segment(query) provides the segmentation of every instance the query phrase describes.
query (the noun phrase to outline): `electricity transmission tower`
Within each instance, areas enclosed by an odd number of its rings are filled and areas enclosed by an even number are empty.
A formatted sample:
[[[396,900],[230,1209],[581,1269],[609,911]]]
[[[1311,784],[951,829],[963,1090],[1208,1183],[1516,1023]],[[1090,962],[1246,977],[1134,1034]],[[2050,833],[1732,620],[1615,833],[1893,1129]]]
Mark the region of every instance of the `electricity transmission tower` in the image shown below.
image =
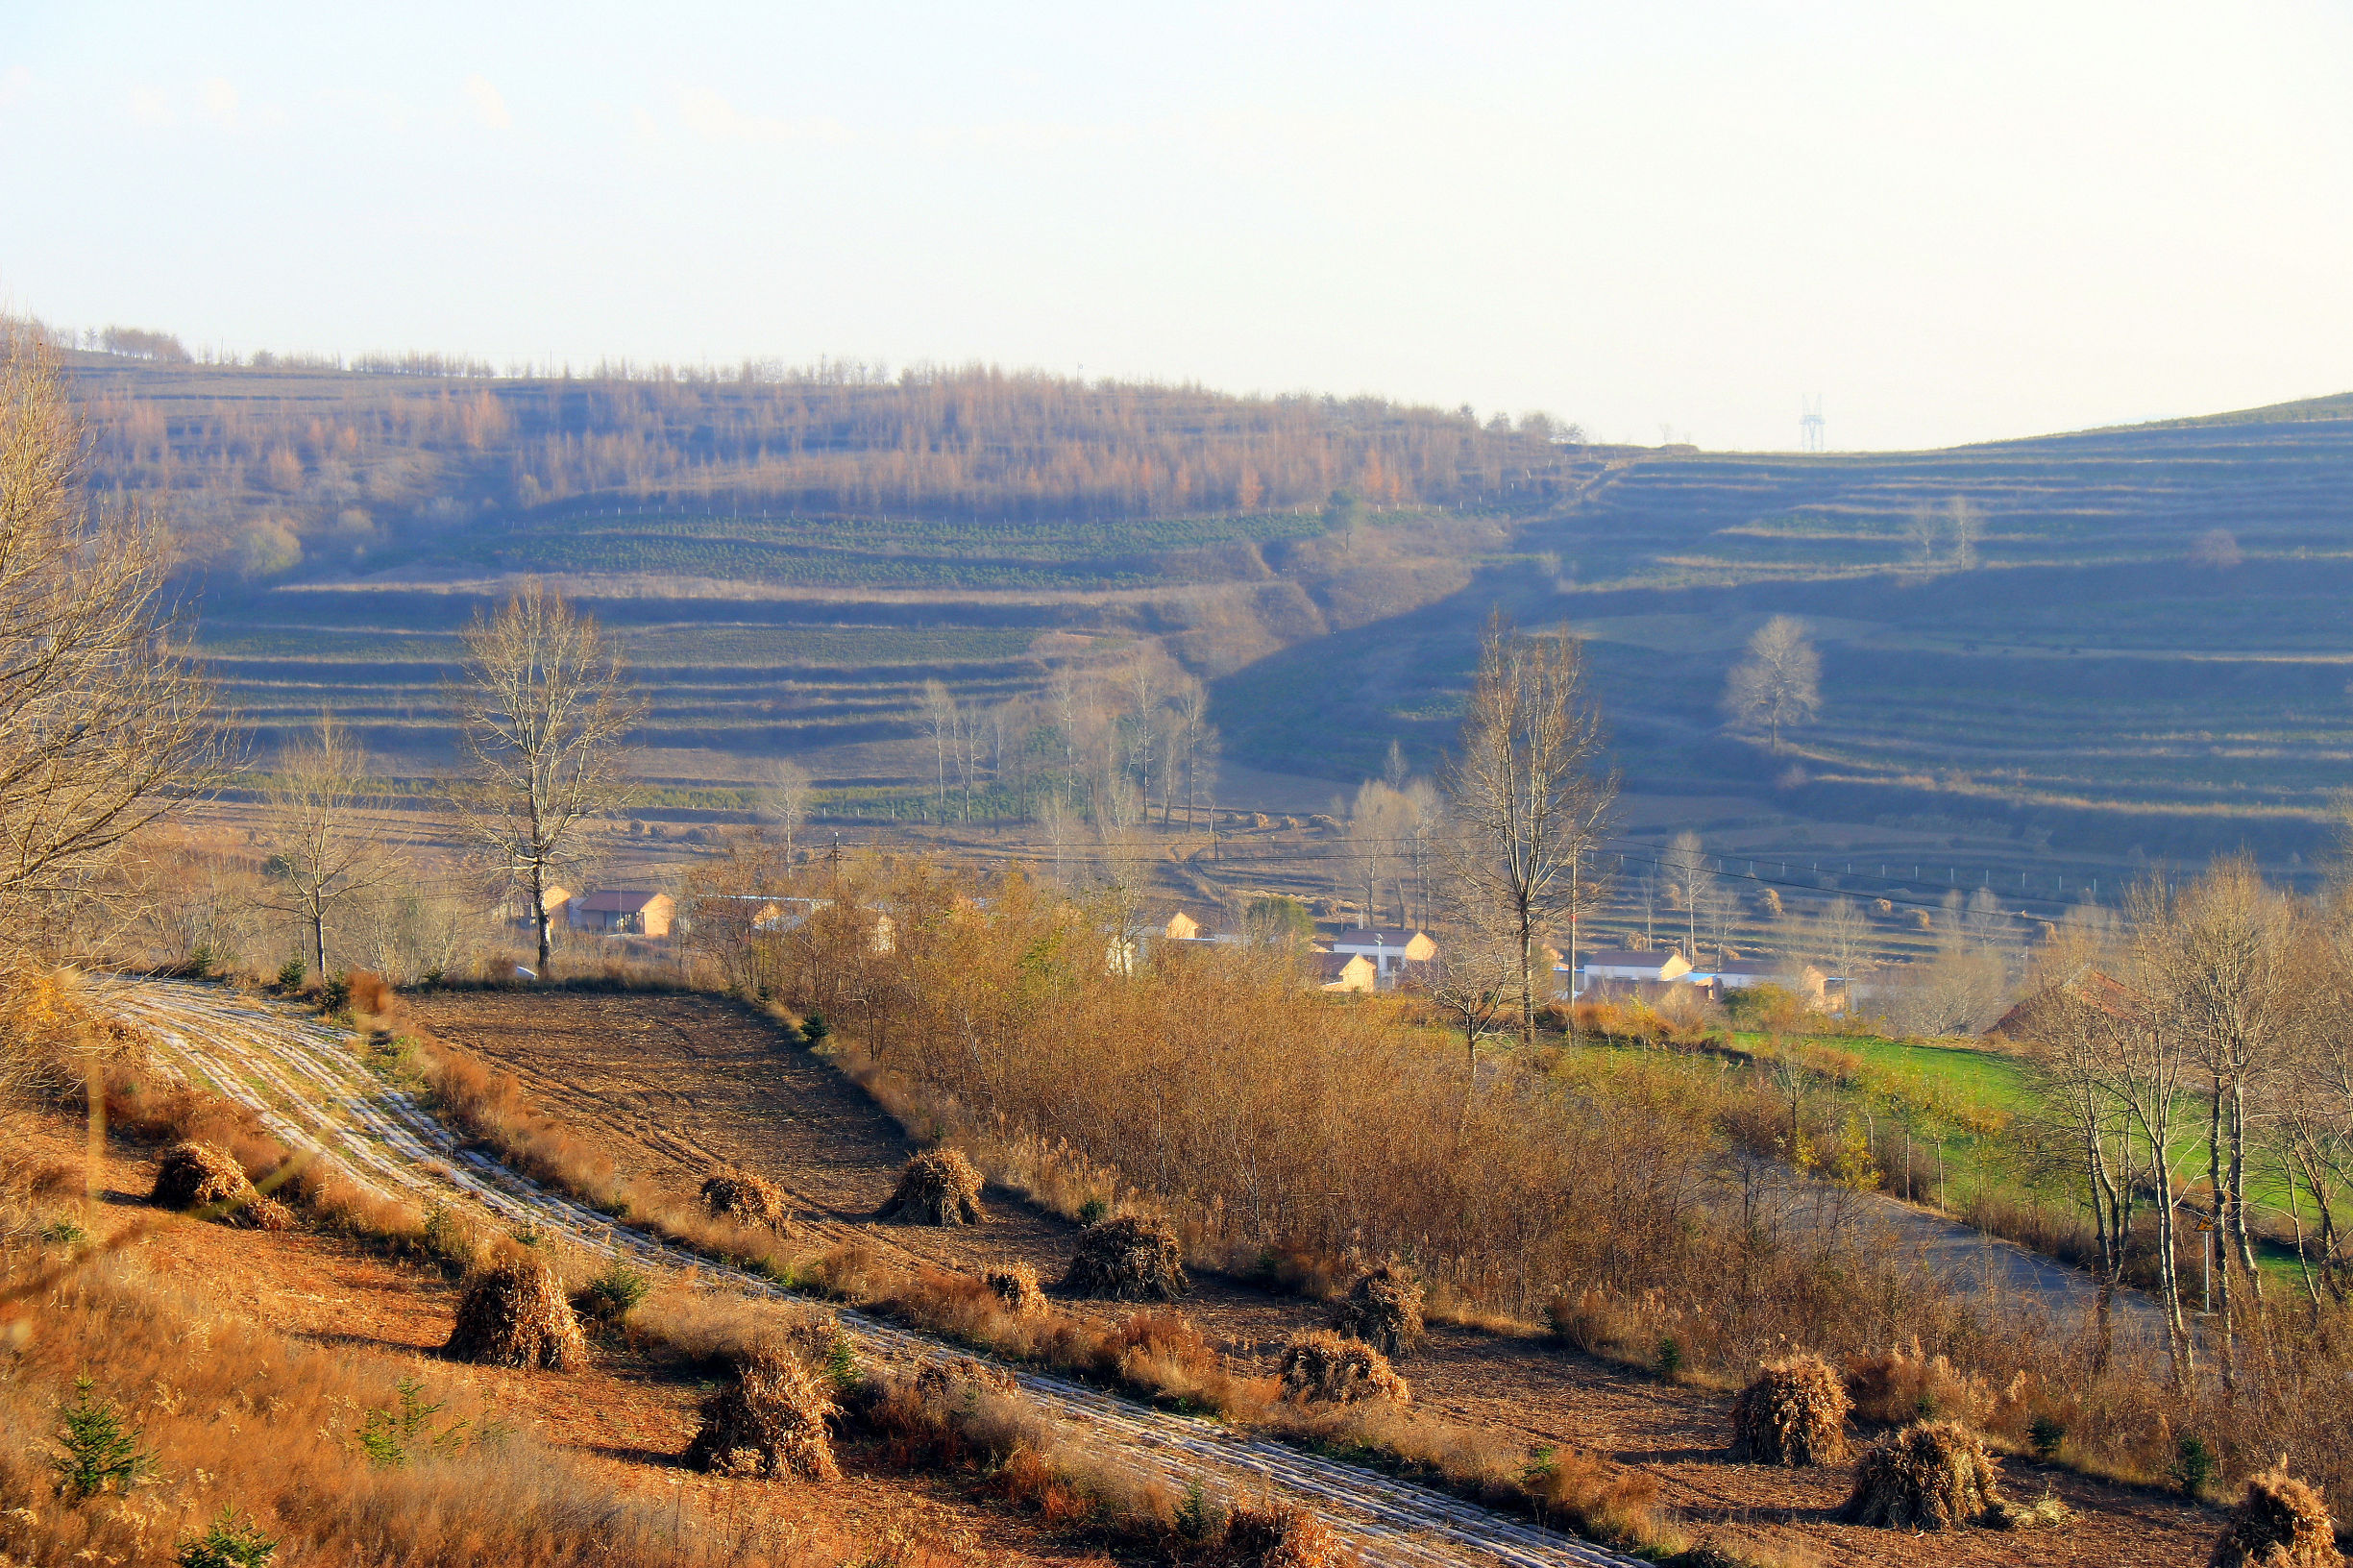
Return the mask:
[[[1802,450],[1810,453],[1823,452],[1825,448],[1826,420],[1822,410],[1821,394],[1807,395],[1802,399],[1801,419]]]

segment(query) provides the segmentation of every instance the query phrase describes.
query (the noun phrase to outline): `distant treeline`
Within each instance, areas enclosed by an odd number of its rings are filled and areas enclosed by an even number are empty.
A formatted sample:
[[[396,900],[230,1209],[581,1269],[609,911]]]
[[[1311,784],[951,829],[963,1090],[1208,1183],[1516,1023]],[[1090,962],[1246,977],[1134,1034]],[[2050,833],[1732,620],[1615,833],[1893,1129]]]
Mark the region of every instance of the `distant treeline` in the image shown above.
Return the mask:
[[[1487,418],[1365,398],[1229,396],[1190,386],[1098,382],[981,366],[899,372],[839,362],[798,369],[750,363],[727,374],[618,365],[587,378],[488,379],[475,362],[435,356],[364,359],[355,370],[260,355],[245,365],[203,362],[166,333],[116,330],[76,336],[70,362],[91,429],[94,486],[165,502],[191,557],[265,578],[311,558],[343,561],[380,555],[415,532],[595,497],[699,510],[1018,521],[1159,518],[1326,508],[1337,495],[1361,507],[1509,508],[1548,502],[1573,486],[1582,432],[1542,414]]]

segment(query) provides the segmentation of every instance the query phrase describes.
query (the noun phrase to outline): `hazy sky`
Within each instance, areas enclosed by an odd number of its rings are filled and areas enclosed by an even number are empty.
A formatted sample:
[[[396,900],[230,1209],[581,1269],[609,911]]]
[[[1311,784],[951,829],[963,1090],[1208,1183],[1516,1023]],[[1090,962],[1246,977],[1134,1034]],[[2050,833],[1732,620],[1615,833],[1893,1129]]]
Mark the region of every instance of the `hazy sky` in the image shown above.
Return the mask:
[[[1920,446],[2204,411],[2353,388],[2353,9],[2344,4],[1675,4],[820,5],[136,6],[10,0],[0,8],[0,302],[68,326],[156,326],[226,350],[460,350],[491,359],[975,359],[1255,390],[1370,391],[1446,405],[1557,412],[1605,438],[1788,448],[1804,394],[1823,395],[1833,447]]]

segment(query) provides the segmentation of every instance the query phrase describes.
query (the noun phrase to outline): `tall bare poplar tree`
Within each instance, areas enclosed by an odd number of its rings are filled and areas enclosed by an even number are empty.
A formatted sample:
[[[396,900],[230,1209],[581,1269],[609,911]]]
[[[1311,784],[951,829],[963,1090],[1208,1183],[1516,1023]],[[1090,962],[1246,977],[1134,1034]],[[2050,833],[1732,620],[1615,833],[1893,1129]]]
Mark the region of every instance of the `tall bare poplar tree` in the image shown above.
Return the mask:
[[[381,804],[367,793],[366,754],[330,715],[322,715],[314,734],[284,748],[267,793],[270,841],[274,852],[272,906],[299,919],[308,934],[309,958],[320,975],[329,972],[325,932],[331,911],[348,899],[384,882],[397,865],[381,839],[362,821],[369,808]]]
[[[478,616],[463,635],[466,650],[461,679],[450,689],[472,777],[456,799],[467,831],[527,886],[542,974],[551,958],[546,894],[558,872],[580,863],[579,831],[583,821],[616,804],[625,773],[625,735],[645,716],[647,702],[625,679],[618,652],[597,623],[535,581],[520,589],[494,617]]]
[[[137,512],[87,506],[80,482],[85,440],[55,360],[34,331],[0,325],[6,358],[0,358],[0,908],[12,911],[88,893],[133,836],[220,777],[226,754],[210,685],[169,647],[169,609],[161,597],[168,553],[160,525]],[[11,930],[39,930],[42,922],[18,919]]]
[[[1821,709],[1820,658],[1805,634],[1804,623],[1793,617],[1774,616],[1749,640],[1748,656],[1729,672],[1723,708],[1737,726],[1766,728],[1776,752],[1781,728],[1809,721]]]
[[[1506,942],[1515,954],[1522,1041],[1533,1039],[1537,972],[1544,938],[1594,893],[1597,877],[1588,863],[1617,792],[1616,774],[1606,770],[1600,714],[1584,686],[1581,642],[1562,631],[1523,637],[1499,612],[1487,623],[1458,747],[1444,774],[1451,830],[1441,840],[1451,874],[1451,901],[1470,931]]]

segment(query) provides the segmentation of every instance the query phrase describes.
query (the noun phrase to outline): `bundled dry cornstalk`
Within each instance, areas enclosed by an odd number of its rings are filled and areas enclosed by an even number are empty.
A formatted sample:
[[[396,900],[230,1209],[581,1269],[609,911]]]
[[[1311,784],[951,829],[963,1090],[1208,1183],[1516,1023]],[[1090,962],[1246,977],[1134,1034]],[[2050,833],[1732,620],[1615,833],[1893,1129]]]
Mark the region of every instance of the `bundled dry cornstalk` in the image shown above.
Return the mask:
[[[203,1210],[223,1224],[270,1231],[289,1230],[294,1218],[285,1206],[257,1191],[237,1159],[217,1145],[197,1141],[182,1141],[168,1148],[162,1158],[150,1200],[158,1205],[181,1211]]]
[[[586,1366],[588,1348],[574,1310],[553,1271],[536,1255],[507,1259],[475,1274],[467,1285],[445,1353],[454,1359],[478,1364],[568,1372]]]
[[[1262,1507],[1238,1507],[1233,1510],[1218,1557],[1229,1568],[1336,1568],[1351,1559],[1336,1535],[1310,1510],[1297,1505],[1270,1503]]]
[[[1417,1275],[1393,1260],[1360,1275],[1332,1311],[1331,1327],[1362,1340],[1392,1358],[1418,1345],[1422,1335],[1424,1288]]]
[[[1849,1400],[1843,1378],[1819,1356],[1803,1355],[1763,1365],[1759,1376],[1737,1397],[1732,1413],[1733,1437],[1729,1452],[1732,1459],[1792,1467],[1808,1467],[1839,1462],[1848,1457],[1845,1428]]]
[[[982,1175],[960,1150],[945,1147],[923,1152],[909,1161],[892,1196],[878,1212],[879,1217],[898,1219],[908,1223],[942,1226],[978,1225],[983,1219],[979,1197],[983,1185]]]
[[[698,1469],[729,1476],[831,1481],[841,1479],[826,1424],[838,1411],[826,1378],[783,1345],[764,1342],[745,1352],[730,1382],[701,1402],[699,1426],[685,1454],[686,1462]]]
[[[1024,1262],[1013,1261],[984,1271],[984,1281],[1014,1315],[1022,1316],[1044,1312],[1047,1303],[1034,1267]]]
[[[1287,1397],[1302,1402],[1348,1404],[1365,1400],[1385,1400],[1402,1404],[1410,1401],[1409,1385],[1395,1373],[1385,1356],[1364,1341],[1348,1338],[1320,1328],[1291,1336],[1286,1343],[1278,1369]]]
[[[2210,1556],[2210,1568],[2341,1568],[2344,1560],[2335,1545],[2333,1520],[2324,1501],[2315,1488],[2287,1474],[2282,1464],[2249,1478],[2245,1494]]]
[[[1172,1301],[1189,1287],[1178,1238],[1165,1221],[1121,1214],[1101,1221],[1081,1232],[1063,1287],[1085,1297],[1143,1301]]]
[[[776,1185],[753,1173],[739,1168],[723,1166],[713,1170],[700,1185],[700,1196],[709,1213],[716,1217],[729,1218],[745,1224],[766,1226],[781,1234],[790,1234],[790,1213],[783,1192]]]
[[[926,1360],[917,1371],[912,1383],[915,1391],[925,1398],[954,1402],[962,1399],[968,1389],[985,1390],[999,1395],[1013,1395],[1018,1387],[1012,1374],[1003,1368],[969,1358]]]
[[[1998,1470],[1979,1433],[1952,1421],[1927,1421],[1907,1426],[1866,1452],[1857,1462],[1853,1491],[1841,1515],[1851,1523],[1896,1529],[1935,1530],[1964,1527],[2000,1517]]]

